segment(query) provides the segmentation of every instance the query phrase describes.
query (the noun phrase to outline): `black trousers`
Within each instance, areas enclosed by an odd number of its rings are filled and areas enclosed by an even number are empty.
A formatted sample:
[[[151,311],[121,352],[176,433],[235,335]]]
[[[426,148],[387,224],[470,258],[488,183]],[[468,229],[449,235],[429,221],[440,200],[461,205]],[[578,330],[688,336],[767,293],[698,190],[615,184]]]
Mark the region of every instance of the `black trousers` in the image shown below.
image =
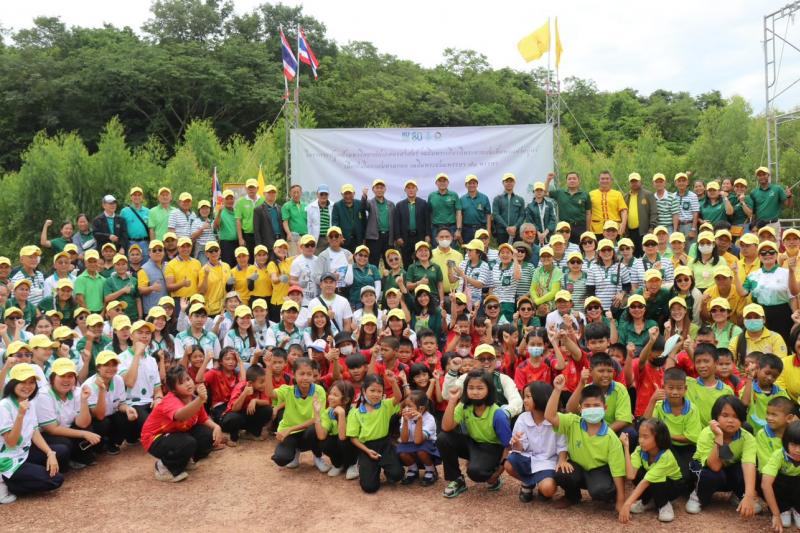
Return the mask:
[[[68,451],[67,463],[63,465],[59,465],[61,469],[66,470],[70,460],[81,464],[88,465],[95,462],[95,453],[100,451],[101,444],[94,446],[90,446],[86,449],[82,449],[81,445],[88,445],[88,441],[80,438],[72,438],[47,434],[43,433],[45,440],[50,446],[59,445],[66,447]]]
[[[455,481],[463,476],[459,464],[459,458],[468,459],[467,476],[474,482],[485,482],[498,470],[502,456],[503,448],[500,444],[482,443],[477,442],[468,436],[458,431],[438,433],[437,444],[441,457],[446,481]]]
[[[570,222],[570,226],[571,228],[570,233],[570,237],[569,242],[576,243],[574,244],[580,245],[580,238],[581,234],[587,231],[587,227],[585,221],[578,223],[574,223]]]
[[[800,487],[798,487],[798,477],[788,476],[779,473],[776,477],[773,486],[774,492],[780,511],[783,512],[792,508],[796,510],[800,509]]]
[[[320,441],[320,451],[324,454],[328,456],[334,467],[339,468],[346,468],[356,463],[359,451],[352,443],[349,439],[342,440],[336,435],[330,435],[324,440]]]
[[[208,414],[212,419],[217,424],[221,425],[222,423],[223,414],[227,407],[227,402],[211,407],[208,411]]]
[[[29,451],[26,461],[9,477],[2,476],[9,491],[15,495],[23,495],[49,491],[57,489],[63,484],[64,478],[61,472],[51,477],[46,468],[47,456],[33,444]],[[65,446],[57,444],[50,447],[56,454],[59,465],[63,463],[68,464],[69,458],[69,451]]]
[[[370,250],[369,263],[379,267],[381,259],[383,259],[385,252],[392,246],[389,242],[389,232],[379,232],[378,239],[367,239],[366,244]]]
[[[588,491],[592,499],[596,501],[613,502],[616,497],[616,487],[608,465],[589,470],[586,470],[570,459],[570,463],[574,469],[573,473],[556,472],[555,477],[556,484],[565,491],[565,496],[574,503],[578,503],[582,497],[580,491],[583,487]]]
[[[627,229],[626,236],[634,243],[634,257],[641,257],[643,252],[642,245],[642,236],[638,228],[634,229]]]
[[[652,499],[657,509],[659,509],[668,503],[680,496],[682,491],[682,482],[668,479],[664,482],[660,483],[651,483],[643,493],[641,497],[641,501],[646,504]],[[647,472],[641,467],[637,473],[635,479],[635,484],[640,483]]]
[[[117,411],[112,414],[107,416],[102,420],[92,419],[92,431],[100,435],[106,444],[113,444],[119,446],[125,439],[129,432],[129,428],[133,423],[129,421],[124,413]]]
[[[363,443],[366,447],[381,454],[380,459],[376,460],[371,459],[365,452],[359,450],[358,459],[359,482],[363,491],[367,493],[374,493],[378,491],[380,487],[380,474],[382,469],[387,479],[391,484],[400,481],[404,474],[404,468],[396,452],[395,447],[388,435],[387,437]]]
[[[244,406],[240,412],[229,412],[223,416],[221,426],[223,431],[230,434],[230,439],[235,442],[239,440],[239,432],[243,429],[255,436],[260,436],[264,427],[272,419],[272,406],[259,406],[252,415],[246,413],[246,406]]]
[[[150,405],[135,405],[137,406],[132,406],[136,411],[138,415],[136,420],[128,424],[128,431],[126,437],[127,443],[134,443],[140,440],[142,428],[149,415],[152,410]]]
[[[243,237],[245,241],[245,245],[248,250],[249,254],[249,264],[254,264],[254,256],[255,238],[254,233],[243,233]],[[228,264],[232,266],[236,264],[234,257],[234,262]]]
[[[691,467],[692,458],[697,447],[693,444],[689,444],[691,445],[679,446],[674,445],[670,448],[681,470],[684,485],[683,489],[686,494],[690,493],[694,488],[696,478],[692,472]]]
[[[400,251],[403,263],[403,267],[406,268],[415,261],[415,247],[416,243],[425,240],[425,236],[424,232],[418,231],[410,232],[407,235],[402,237],[404,242],[402,247],[397,251]]]
[[[236,265],[235,250],[238,246],[238,240],[219,240],[220,248],[220,257],[222,261],[229,265]]]
[[[321,453],[319,449],[319,441],[316,435],[315,429],[313,426],[301,431],[291,434],[284,439],[284,441],[279,443],[272,456],[272,460],[279,466],[285,466],[294,459],[296,452],[311,451],[315,456],[319,457]]]
[[[741,499],[745,489],[744,476],[741,463],[735,463],[724,468],[717,473],[707,467],[701,467],[699,462],[693,460],[692,465],[692,470],[696,472],[697,478],[696,493],[702,505],[705,505],[711,502],[713,494],[717,492],[732,492]]]
[[[184,471],[190,459],[199,460],[209,455],[213,446],[212,429],[204,425],[196,425],[187,432],[170,433],[156,438],[150,446],[149,453],[160,460],[174,476]]]

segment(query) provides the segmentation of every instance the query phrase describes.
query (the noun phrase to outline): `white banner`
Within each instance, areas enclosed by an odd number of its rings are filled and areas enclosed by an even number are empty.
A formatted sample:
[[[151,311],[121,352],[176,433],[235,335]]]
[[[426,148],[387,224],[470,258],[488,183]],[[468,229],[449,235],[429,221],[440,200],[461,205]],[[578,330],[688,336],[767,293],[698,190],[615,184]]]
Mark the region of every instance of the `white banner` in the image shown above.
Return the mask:
[[[320,183],[330,185],[332,202],[340,199],[339,188],[347,182],[355,186],[357,198],[363,187],[371,187],[373,179],[382,178],[387,184],[387,197],[395,202],[404,198],[403,181],[414,178],[420,189],[419,195],[424,198],[436,189],[434,178],[440,171],[450,175],[450,188],[460,195],[466,193],[464,177],[474,173],[479,179],[479,190],[491,199],[503,190],[501,176],[510,171],[518,177],[517,194],[523,195],[527,202],[531,200],[533,183],[545,180],[547,174],[553,170],[553,138],[551,125],[534,124],[528,125],[429,128],[343,129],[291,129],[291,169],[292,183],[302,185],[305,199],[313,199]]]

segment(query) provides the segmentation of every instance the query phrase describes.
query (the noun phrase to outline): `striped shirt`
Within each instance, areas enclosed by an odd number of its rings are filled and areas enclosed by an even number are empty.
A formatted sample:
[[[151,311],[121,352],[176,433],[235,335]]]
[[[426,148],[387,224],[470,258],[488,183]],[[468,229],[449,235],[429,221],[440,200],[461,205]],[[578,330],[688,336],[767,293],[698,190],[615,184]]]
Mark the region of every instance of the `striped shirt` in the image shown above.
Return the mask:
[[[213,228],[213,219],[210,218],[206,221],[198,217],[196,229],[202,226],[203,223],[208,222],[209,227],[205,229],[197,239],[195,243],[194,258],[199,257],[201,251],[205,251],[205,244],[215,240]]]
[[[513,262],[506,268],[502,268],[499,262],[494,265],[492,273],[493,294],[498,297],[500,303],[515,303],[517,290],[519,282],[513,278],[514,267]]]
[[[679,204],[679,219],[681,223],[691,222],[693,218],[694,213],[699,213],[700,208],[698,199],[695,193],[687,190],[686,195],[681,197],[676,191],[675,196]]]
[[[535,270],[535,268],[532,263],[527,262],[523,262],[521,266],[521,278],[518,283],[515,298],[519,298],[528,294],[530,290]]]
[[[168,228],[174,231],[178,238],[185,237],[191,237],[191,233],[199,227],[201,223],[195,213],[190,211],[188,214],[181,210],[177,209],[171,212],[168,223]]]
[[[598,263],[594,263],[588,271],[587,276],[586,287],[595,287],[595,295],[601,302],[604,309],[610,309],[613,299],[618,292],[623,292],[623,285],[631,282],[631,278],[629,270],[623,263],[614,263],[610,267],[606,267]]]
[[[657,203],[658,219],[658,224],[668,228],[672,227],[673,221],[673,216],[678,214],[680,218],[680,209],[678,200],[675,194],[668,191],[664,191],[664,195],[660,198],[657,192],[654,194]]]
[[[569,291],[572,295],[573,309],[580,312],[584,312],[584,303],[586,296],[586,288],[587,274],[582,271],[580,276],[577,280],[573,280],[568,273],[565,273],[561,283],[561,289]]]
[[[477,267],[472,267],[470,259],[465,259],[461,262],[460,267],[468,277],[475,279],[483,283],[484,288],[490,288],[492,285],[492,271],[487,262],[481,260]],[[461,289],[461,291],[468,295],[472,302],[480,302],[482,299],[482,289],[463,283]]]
[[[330,226],[330,212],[331,206],[329,205],[325,207],[320,207],[320,229],[319,236],[326,236],[328,230]]]
[[[636,285],[641,286],[644,284],[644,275],[646,271],[652,268],[655,263],[660,263],[660,270],[663,282],[671,283],[674,279],[674,269],[672,261],[668,258],[659,255],[656,261],[651,261],[645,256],[635,259],[630,272],[631,276],[631,282]]]
[[[33,275],[28,275],[24,269],[20,268],[11,278],[10,281],[12,286],[17,282],[21,280],[26,279],[31,282],[29,297],[27,302],[35,308],[42,300],[46,296],[51,296],[44,294],[44,289],[45,281],[43,273],[38,270],[34,271]]]

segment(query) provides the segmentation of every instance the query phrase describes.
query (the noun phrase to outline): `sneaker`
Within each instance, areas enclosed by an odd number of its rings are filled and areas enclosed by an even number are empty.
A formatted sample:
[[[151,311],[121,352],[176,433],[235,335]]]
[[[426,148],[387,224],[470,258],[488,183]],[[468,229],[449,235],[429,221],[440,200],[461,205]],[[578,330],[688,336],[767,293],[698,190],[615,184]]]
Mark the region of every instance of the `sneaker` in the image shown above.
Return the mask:
[[[791,510],[794,523],[796,528],[800,529],[800,513],[796,510],[794,508]]]
[[[792,523],[792,510],[788,510],[781,513],[780,514],[781,521],[782,525],[783,528],[787,528],[791,527]]]
[[[421,482],[422,486],[429,486],[434,484],[438,478],[438,473],[434,470],[426,470]]]
[[[354,480],[359,478],[359,473],[357,464],[353,464],[347,468],[345,478],[347,480]]]
[[[499,491],[503,484],[503,480],[504,479],[500,478],[493,483],[487,483],[487,489],[492,492],[496,492]]]
[[[197,469],[197,464],[195,460],[191,458],[187,464],[186,469],[188,471],[193,471]]]
[[[299,467],[299,464],[300,452],[296,450],[294,458],[292,461],[285,465],[286,468],[295,469]]]
[[[466,484],[463,478],[459,478],[459,479],[449,482],[443,492],[443,496],[447,498],[454,498],[458,496],[467,490]]]
[[[755,497],[753,506],[754,508],[754,514],[757,515],[761,514],[763,510],[763,506],[760,499],[756,498]]]
[[[171,472],[164,466],[161,460],[158,460],[155,464],[154,471],[156,479],[163,482],[178,482],[183,480],[188,477],[188,473],[185,471],[177,475],[173,476]]]
[[[695,490],[690,495],[686,503],[685,509],[687,513],[692,514],[697,514],[701,512],[701,504]]]
[[[534,498],[533,493],[533,487],[524,485],[521,485],[518,497],[519,497],[520,502],[524,503],[528,503],[532,502]]]
[[[6,485],[0,476],[0,504],[9,504],[15,502],[17,499],[17,497],[9,491]]]
[[[321,457],[314,456],[313,459],[314,464],[318,470],[322,473],[327,473],[332,467],[332,465],[328,463]]]
[[[401,482],[402,485],[408,485],[414,483],[419,477],[419,473],[417,469],[407,469],[404,477]]]
[[[641,514],[648,510],[655,509],[655,503],[651,500],[645,504],[641,500],[637,500],[632,506],[630,510],[632,514]]]
[[[328,471],[327,473],[329,477],[336,477],[340,475],[344,468],[340,468],[332,466]]]
[[[106,454],[109,455],[116,455],[120,454],[120,446],[116,444],[112,443],[108,443],[106,449]]]
[[[86,468],[86,464],[75,461],[73,461],[69,460],[69,468],[72,470],[80,470],[84,468]]]
[[[658,520],[661,522],[672,522],[674,519],[674,511],[670,502],[668,502],[658,510]]]

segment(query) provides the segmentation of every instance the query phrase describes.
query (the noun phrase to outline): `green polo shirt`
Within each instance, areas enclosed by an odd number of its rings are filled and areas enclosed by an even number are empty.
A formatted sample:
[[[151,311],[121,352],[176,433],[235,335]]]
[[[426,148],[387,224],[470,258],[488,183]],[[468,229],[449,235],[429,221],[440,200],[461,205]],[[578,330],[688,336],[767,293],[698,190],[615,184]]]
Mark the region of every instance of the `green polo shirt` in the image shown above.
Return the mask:
[[[428,199],[429,207],[431,214],[431,223],[433,226],[448,225],[456,225],[456,212],[462,210],[461,200],[455,192],[448,190],[445,194],[441,194],[438,190],[429,195]]]
[[[408,229],[411,233],[417,230],[416,223],[416,201],[412,202],[408,202],[409,219],[408,224]]]
[[[405,281],[414,283],[427,276],[430,286],[432,292],[438,294],[436,287],[439,282],[443,281],[443,275],[440,267],[434,263],[430,263],[429,267],[425,268],[418,261],[411,264],[406,271]]]
[[[747,413],[747,420],[755,432],[767,426],[766,416],[767,406],[768,402],[773,398],[782,396],[782,397],[790,398],[785,390],[774,383],[771,390],[762,390],[755,379],[752,385],[751,401]],[[740,393],[740,397],[744,395],[744,387]]]
[[[320,405],[326,405],[326,393],[322,387],[311,383],[309,392],[306,397],[302,397],[299,387],[291,385],[282,385],[275,390],[276,400],[275,405],[284,404],[284,415],[278,427],[278,431],[282,431],[292,427],[300,425],[314,418],[313,405],[313,397],[317,397]]]
[[[222,208],[219,213],[220,219],[220,223],[218,231],[218,236],[219,240],[230,241],[238,241],[238,235],[236,229],[236,220],[235,211],[232,209]],[[252,223],[252,217],[251,219],[251,225]]]
[[[76,295],[83,295],[86,307],[92,312],[97,313],[102,312],[104,306],[103,297],[106,278],[98,273],[94,277],[90,276],[87,269],[76,278],[74,286]]]
[[[605,421],[609,424],[619,421],[628,423],[632,423],[633,418],[629,393],[625,387],[616,382],[612,382],[605,394]]]
[[[462,208],[462,221],[465,226],[480,226],[485,227],[487,219],[486,217],[491,214],[491,206],[490,201],[486,195],[477,191],[474,198],[468,194],[462,195],[460,199]]]
[[[500,444],[500,440],[497,435],[494,426],[494,419],[495,413],[500,407],[496,404],[491,405],[485,409],[481,416],[477,416],[474,412],[474,406],[471,405],[465,408],[463,404],[459,403],[456,407],[454,413],[454,420],[456,424],[463,424],[469,437],[479,443]]]
[[[658,322],[662,321],[668,314],[668,303],[671,298],[670,289],[662,288],[649,300],[646,299],[645,318],[651,320]],[[644,287],[640,287],[635,292],[635,294],[644,295]]]
[[[724,202],[720,197],[720,201],[713,205],[707,200],[700,204],[700,213],[699,215],[702,220],[712,223],[727,219]]]
[[[574,193],[570,193],[567,189],[553,189],[549,191],[549,197],[557,203],[559,210],[559,219],[570,223],[571,225],[576,224],[585,224],[586,220],[586,212],[591,210],[591,201],[588,193],[580,190]]]
[[[612,477],[624,477],[626,472],[625,459],[621,442],[617,436],[604,421],[597,434],[591,436],[587,431],[587,426],[580,416],[572,413],[558,413],[558,424],[557,433],[565,435],[570,459],[586,470],[590,470],[608,465],[610,469]]]
[[[387,200],[379,201],[376,199],[377,210],[378,232],[389,232],[389,212]]]
[[[74,322],[73,317],[75,308],[77,307],[72,298],[64,304],[60,301],[56,302],[57,296],[48,296],[50,297],[43,298],[38,305],[39,310],[44,314],[48,311],[55,310],[63,314],[62,322],[70,327],[74,327]]]
[[[650,483],[664,483],[669,479],[675,481],[682,480],[682,474],[679,466],[671,450],[667,449],[662,451],[657,454],[652,463],[648,453],[643,452],[638,445],[631,454],[631,464],[635,470],[644,469],[645,471],[644,479]]]
[[[153,230],[155,239],[162,240],[164,235],[168,230],[168,223],[170,214],[177,208],[171,206],[165,209],[160,204],[149,209],[149,217],[147,221],[148,227]]]
[[[320,424],[325,430],[328,435],[333,435],[338,437],[339,427],[339,422],[336,418],[335,412],[333,408],[325,409],[320,413]]]
[[[118,297],[117,300],[126,303],[127,306],[124,312],[130,319],[132,323],[140,318],[136,304],[139,296],[138,285],[138,280],[136,276],[129,274],[127,278],[123,279],[114,271],[105,281],[103,296],[107,296],[128,286],[131,286],[131,292]]]
[[[683,406],[679,412],[674,411],[668,401],[657,401],[654,406],[653,417],[663,421],[667,426],[672,436],[682,436],[688,439],[689,443],[671,441],[674,446],[687,446],[696,442],[702,427],[700,420],[699,412],[695,406],[691,401],[684,399]]]
[[[755,438],[746,429],[740,429],[729,444],[733,457],[729,460],[723,462],[725,466],[738,463],[751,464],[756,465],[756,447]],[[706,461],[712,450],[716,446],[715,441],[715,436],[710,427],[705,427],[699,434],[696,451],[693,458],[699,462],[702,466],[706,466]]]
[[[307,218],[306,209],[307,205],[301,201],[302,202],[297,203],[289,199],[282,207],[281,212],[283,220],[286,221],[291,232],[297,233],[302,236],[308,232]]]
[[[111,338],[101,335],[101,337],[95,340],[92,345],[92,352],[89,360],[88,375],[93,375],[96,371],[96,367],[95,360],[98,354],[105,349],[106,346],[112,342]],[[78,340],[75,346],[75,350],[79,353],[83,351],[85,348],[87,341],[86,337],[83,337]]]
[[[68,241],[62,237],[58,237],[51,240],[50,241],[52,249],[56,253],[63,251],[65,246],[72,241]]]
[[[36,319],[37,313],[37,307],[28,301],[23,309],[14,297],[12,297],[7,300],[6,309],[10,307],[17,307],[21,309],[23,313],[23,318],[28,325],[33,325]]]
[[[758,472],[764,474],[764,469],[768,463],[774,452],[779,450],[783,451],[782,439],[773,431],[767,426],[757,432],[755,437]]]
[[[763,471],[763,474],[776,477],[780,474],[784,476],[796,477],[800,476],[800,465],[795,465],[792,460],[788,457],[783,449],[774,451]]]
[[[234,215],[237,220],[241,220],[242,230],[243,233],[253,233],[253,214],[254,208],[265,202],[263,198],[258,196],[253,200],[246,196],[237,200],[234,206]]]
[[[393,399],[383,399],[379,405],[379,407],[368,411],[366,405],[363,404],[357,408],[350,409],[347,418],[346,435],[352,438],[356,438],[362,442],[368,442],[384,438],[388,435],[391,418],[400,411],[401,405],[395,404]]]
[[[730,218],[732,225],[737,226],[745,224],[749,219],[745,213],[739,198],[733,194],[730,194],[729,200],[733,208],[733,214]],[[753,205],[752,198],[746,194],[744,203],[752,210]]]
[[[687,388],[686,397],[697,407],[702,427],[707,425],[711,419],[711,410],[714,404],[719,397],[727,395],[734,395],[732,388],[717,378],[715,387],[704,386],[702,378],[696,378],[687,377]]]
[[[765,189],[759,187],[752,191],[749,196],[753,203],[753,207],[755,211],[754,218],[755,221],[762,220],[771,220],[779,218],[782,207],[787,198],[785,191],[779,185],[771,184]]]
[[[626,346],[629,343],[633,343],[637,348],[641,348],[645,346],[649,340],[649,329],[658,325],[654,320],[645,320],[645,325],[641,332],[637,333],[634,326],[633,322],[631,321],[621,319],[618,323],[618,330],[619,342]]]

